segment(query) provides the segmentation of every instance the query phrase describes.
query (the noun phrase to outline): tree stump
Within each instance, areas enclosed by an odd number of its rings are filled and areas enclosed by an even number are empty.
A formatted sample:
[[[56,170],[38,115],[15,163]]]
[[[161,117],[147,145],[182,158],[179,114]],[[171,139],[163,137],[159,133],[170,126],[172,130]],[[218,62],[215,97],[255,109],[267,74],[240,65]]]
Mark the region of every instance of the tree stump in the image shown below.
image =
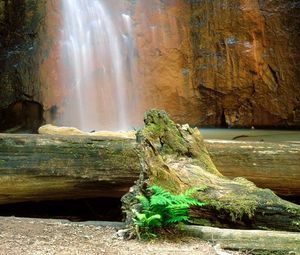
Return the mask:
[[[231,180],[225,177],[218,171],[210,158],[201,135],[197,128],[191,128],[187,125],[176,125],[164,111],[150,110],[144,116],[145,127],[137,133],[137,137],[141,144],[140,159],[143,168],[139,180],[123,198],[123,208],[127,216],[127,221],[129,225],[133,217],[132,208],[139,208],[138,202],[135,198],[137,194],[145,192],[145,186],[156,184],[173,193],[179,193],[191,188],[199,187],[199,191],[195,196],[198,200],[206,202],[208,206],[190,208],[190,222],[194,224],[213,226],[251,229],[267,229],[293,231],[300,231],[300,206],[281,199],[274,194],[271,190],[258,188],[251,182],[242,177]]]

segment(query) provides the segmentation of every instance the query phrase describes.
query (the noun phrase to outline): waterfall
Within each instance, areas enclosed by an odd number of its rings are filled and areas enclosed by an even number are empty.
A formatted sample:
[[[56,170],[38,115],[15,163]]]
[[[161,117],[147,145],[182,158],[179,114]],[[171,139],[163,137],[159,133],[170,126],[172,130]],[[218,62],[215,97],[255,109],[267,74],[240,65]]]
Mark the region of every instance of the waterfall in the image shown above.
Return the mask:
[[[86,131],[96,130],[126,130],[130,128],[128,122],[128,97],[126,91],[128,80],[128,69],[123,52],[128,52],[128,40],[124,40],[125,35],[118,26],[115,21],[113,15],[106,7],[104,2],[100,0],[62,0],[63,23],[61,34],[61,54],[63,61],[61,68],[61,72],[63,72],[65,91],[65,97],[63,113],[61,120],[62,125],[74,126]],[[122,15],[126,20],[124,29],[129,33],[130,27],[130,17]]]

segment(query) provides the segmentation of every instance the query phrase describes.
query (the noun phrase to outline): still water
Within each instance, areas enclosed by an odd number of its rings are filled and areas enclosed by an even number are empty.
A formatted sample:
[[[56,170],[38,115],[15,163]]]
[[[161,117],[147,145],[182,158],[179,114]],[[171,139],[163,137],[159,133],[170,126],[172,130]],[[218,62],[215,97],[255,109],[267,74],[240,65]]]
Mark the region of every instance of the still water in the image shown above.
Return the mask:
[[[232,129],[210,128],[199,128],[202,134],[205,139],[217,139],[226,140],[249,141],[257,141],[274,142],[293,141],[300,142],[300,130],[276,130],[254,129],[255,130],[249,129]]]

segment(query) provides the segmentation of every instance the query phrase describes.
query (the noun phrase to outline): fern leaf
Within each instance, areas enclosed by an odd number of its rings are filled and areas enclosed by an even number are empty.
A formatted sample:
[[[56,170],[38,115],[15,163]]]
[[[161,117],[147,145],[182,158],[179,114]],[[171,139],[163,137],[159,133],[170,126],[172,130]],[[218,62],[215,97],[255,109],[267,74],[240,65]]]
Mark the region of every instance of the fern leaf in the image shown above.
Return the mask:
[[[190,197],[199,190],[197,189],[199,188],[189,188],[191,189],[187,189],[183,194],[185,196]]]
[[[168,212],[168,216],[171,218],[175,216],[184,215],[188,215],[188,210],[189,206],[187,204],[184,204],[180,205],[172,205],[167,207]]]
[[[135,215],[138,221],[145,221],[146,219],[146,214],[142,213],[140,213],[136,212]]]
[[[193,206],[199,206],[199,207],[207,205],[207,203],[196,200],[194,201],[193,201],[188,205]]]
[[[186,190],[183,194],[174,195],[158,186],[154,185],[147,188],[152,195],[148,197],[141,195],[137,196],[137,198],[140,202],[143,208],[142,213],[135,212],[136,216],[134,222],[137,226],[141,227],[146,234],[152,233],[153,228],[168,224],[172,224],[181,222],[185,222],[189,220],[189,210],[190,206],[202,206],[207,204],[192,197],[194,193],[200,190],[199,188],[195,188]]]
[[[175,196],[174,197],[172,201],[174,205],[175,204],[188,203],[189,203],[189,202],[194,200],[193,198],[187,197],[184,195],[177,195]]]
[[[139,200],[139,201],[141,204],[144,212],[145,211],[146,211],[150,209],[150,203],[148,199],[147,197],[146,199],[146,197],[142,195],[139,195],[135,197]]]
[[[156,185],[152,185],[154,186],[151,186],[147,189],[153,193],[153,195],[162,196],[166,198],[170,198],[172,195],[171,193],[163,189],[163,188]]]
[[[133,212],[135,213],[135,218],[133,218],[134,224],[138,226],[143,227],[147,226],[147,218],[145,214],[138,213],[137,211]]]
[[[182,215],[184,216],[180,216],[169,218],[171,219],[166,220],[166,223],[171,224],[182,222],[184,222],[188,221],[189,217],[186,215]]]
[[[172,204],[167,206],[167,209],[171,210],[175,210],[188,209],[189,207],[190,206],[186,203],[181,203],[183,204]]]
[[[170,198],[166,197],[165,197],[162,195],[153,195],[150,199],[150,206],[153,207],[157,206],[158,205],[167,205],[172,203]]]
[[[147,220],[147,225],[150,227],[160,227],[161,225],[161,221],[162,219],[161,215],[157,214],[150,216]]]
[[[192,206],[202,206],[206,204],[194,198],[188,197],[187,197],[184,195],[177,195],[175,201],[174,199],[174,204],[180,204],[184,203],[189,205]]]

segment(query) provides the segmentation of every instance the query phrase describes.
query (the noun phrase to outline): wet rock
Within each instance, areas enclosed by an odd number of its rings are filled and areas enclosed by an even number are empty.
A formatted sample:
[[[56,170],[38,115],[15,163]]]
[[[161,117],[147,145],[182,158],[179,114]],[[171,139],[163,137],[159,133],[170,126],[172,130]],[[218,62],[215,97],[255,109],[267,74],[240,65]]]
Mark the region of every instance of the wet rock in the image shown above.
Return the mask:
[[[144,110],[155,107],[166,110],[176,122],[204,126],[243,127],[300,127],[300,66],[298,44],[300,40],[300,0],[257,1],[235,0],[231,1],[219,0],[186,0],[152,1],[140,0],[122,2],[121,12],[130,15],[133,26],[132,36],[124,35],[132,45],[130,52],[123,52],[131,68],[127,78],[132,80],[127,89],[132,89],[132,83],[137,84],[135,91],[128,95],[131,106],[129,116],[133,127],[140,126]],[[59,75],[60,66],[59,43],[61,15],[59,1],[18,0],[14,1],[0,1],[0,84],[1,88],[0,101],[0,110],[18,101],[31,100],[41,103],[45,111],[44,117],[50,124],[59,118],[64,109],[65,83]],[[120,1],[106,1],[116,11]]]
[[[200,99],[202,111],[200,125],[220,125],[223,111],[227,126],[274,126],[299,126],[300,122],[293,115],[300,107],[300,91],[299,80],[300,76],[298,43],[300,39],[300,1],[289,0],[265,1],[251,1],[239,0],[229,1],[219,0],[213,1],[206,0],[202,1],[190,1],[192,6],[191,27],[191,38],[193,53],[194,86],[198,87],[200,94]]]
[[[41,126],[44,120],[43,117],[43,109],[42,105],[37,102],[33,101],[23,100],[25,101],[19,101],[10,105],[6,108],[0,111],[0,132],[17,133],[37,133],[38,128]]]
[[[1,40],[0,45],[0,109],[1,115],[0,130],[13,127],[13,122],[17,125],[26,126],[27,129],[37,130],[35,116],[32,124],[28,124],[29,119],[27,110],[28,102],[40,103],[41,99],[39,95],[41,84],[39,78],[39,45],[41,32],[43,25],[43,20],[45,1],[27,0],[16,0],[12,1],[8,0],[6,1],[0,1],[0,36]],[[25,114],[21,119],[16,119],[12,121],[12,117],[21,112]],[[24,109],[16,113],[18,107]],[[15,112],[10,115],[11,111]]]

